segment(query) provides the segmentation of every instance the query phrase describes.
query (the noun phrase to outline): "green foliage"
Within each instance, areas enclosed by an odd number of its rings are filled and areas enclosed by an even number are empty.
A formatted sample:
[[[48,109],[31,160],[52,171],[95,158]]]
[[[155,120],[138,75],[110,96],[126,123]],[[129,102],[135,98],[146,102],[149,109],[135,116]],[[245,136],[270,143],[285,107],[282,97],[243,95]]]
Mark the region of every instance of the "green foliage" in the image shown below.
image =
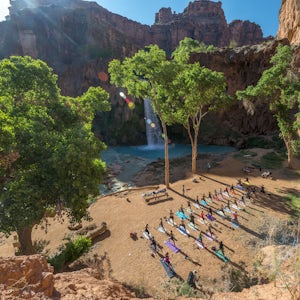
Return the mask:
[[[8,59],[3,59],[0,63],[0,105],[1,109],[0,118],[1,122],[0,131],[0,187],[1,191],[6,191],[0,194],[0,231],[8,234],[12,231],[21,231],[25,228],[30,228],[43,218],[47,209],[59,205],[65,208],[72,217],[79,220],[86,215],[87,199],[89,195],[98,193],[98,187],[105,169],[105,165],[99,158],[100,153],[106,146],[95,138],[91,130],[91,125],[96,109],[109,110],[108,94],[99,88],[91,88],[82,96],[75,98],[61,96],[56,83],[57,77],[44,62],[27,57],[19,57],[13,56]]]
[[[285,197],[286,200],[293,211],[295,211],[295,215],[300,218],[300,197],[299,195],[291,194],[287,194]]]
[[[274,152],[271,152],[267,153],[261,157],[260,163],[262,167],[262,168],[269,169],[277,169],[281,167],[284,159],[282,156]]]
[[[238,91],[237,94],[238,99],[252,100],[257,98],[268,103],[270,108],[273,112],[280,130],[282,139],[283,139],[287,149],[289,165],[291,165],[292,154],[297,152],[299,149],[299,138],[297,134],[297,128],[299,128],[299,119],[296,117],[299,116],[300,100],[300,84],[299,77],[292,69],[291,65],[293,54],[292,49],[288,46],[279,45],[276,50],[276,54],[272,57],[270,61],[273,66],[264,71],[256,86],[249,86],[243,91]]]
[[[53,256],[48,258],[48,263],[50,263],[54,268],[55,272],[59,272],[63,270],[63,268],[67,263],[71,263],[77,259],[83,254],[89,251],[90,247],[91,247],[92,243],[91,239],[86,237],[87,236],[79,236],[78,238],[72,239],[68,238],[67,240],[68,242],[64,245],[60,247],[60,251]]]
[[[188,63],[189,59],[191,53],[203,53],[215,51],[217,49],[215,46],[211,45],[208,46],[203,43],[188,37],[187,37],[180,41],[179,45],[174,51],[171,56],[177,61],[183,63]]]

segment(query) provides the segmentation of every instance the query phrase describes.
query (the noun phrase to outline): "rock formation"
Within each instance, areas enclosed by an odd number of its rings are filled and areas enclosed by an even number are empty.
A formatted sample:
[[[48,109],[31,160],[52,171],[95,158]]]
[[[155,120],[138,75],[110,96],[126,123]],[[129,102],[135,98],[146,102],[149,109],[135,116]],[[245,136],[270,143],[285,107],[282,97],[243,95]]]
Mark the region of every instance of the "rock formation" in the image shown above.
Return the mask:
[[[54,285],[53,268],[46,261],[45,257],[35,255],[33,256],[22,256],[7,258],[1,258],[0,263],[0,289],[1,299],[45,299],[45,297],[52,297]]]
[[[283,38],[287,38],[292,45],[299,45],[300,43],[300,2],[297,0],[282,0],[282,3],[279,15],[280,26],[277,34],[277,38],[281,39]]]
[[[91,86],[101,86],[111,94],[112,112],[98,116],[95,122],[98,136],[110,145],[117,144],[133,144],[145,142],[145,128],[142,103],[137,103],[135,111],[129,111],[123,101],[119,101],[114,88],[107,81],[99,80],[97,73],[102,72],[107,73],[107,66],[109,61],[114,58],[123,58],[131,55],[146,45],[155,43],[169,53],[177,46],[180,40],[187,36],[216,46],[256,44],[263,41],[262,32],[259,26],[248,21],[237,20],[228,25],[220,2],[214,2],[206,0],[198,0],[189,3],[182,13],[172,12],[170,8],[162,8],[156,15],[155,24],[151,26],[146,26],[110,12],[94,2],[90,2],[78,0],[39,0],[34,2],[36,6],[28,6],[27,1],[21,0],[11,1],[10,15],[7,21],[0,23],[0,59],[12,55],[30,55],[35,58],[40,58],[53,68],[59,77],[59,85],[63,94],[74,96],[81,94]],[[226,54],[226,58],[222,60],[223,52],[217,53],[215,59],[211,58],[211,64],[222,64],[231,80],[243,81],[244,65],[251,62],[251,57],[247,55],[247,60],[233,50],[229,50]],[[246,122],[242,127],[244,133],[264,133],[272,131],[275,126],[267,121],[262,122],[268,127],[261,126],[259,122]],[[264,61],[256,61],[252,68],[253,74],[247,74],[255,81],[269,58],[267,55],[255,53],[261,49],[259,46],[257,50],[249,51]],[[260,125],[253,125],[247,129],[248,123]],[[233,128],[240,128],[239,123]],[[229,91],[234,92],[233,85]],[[234,76],[241,75],[240,79]],[[229,141],[216,141],[225,143]]]

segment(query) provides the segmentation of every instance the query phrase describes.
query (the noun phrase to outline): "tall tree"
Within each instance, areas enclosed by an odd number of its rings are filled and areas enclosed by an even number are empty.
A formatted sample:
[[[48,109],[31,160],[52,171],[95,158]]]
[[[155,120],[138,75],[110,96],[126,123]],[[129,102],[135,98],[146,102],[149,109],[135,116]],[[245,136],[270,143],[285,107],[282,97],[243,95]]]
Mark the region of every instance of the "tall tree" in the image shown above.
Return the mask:
[[[169,94],[169,87],[173,80],[176,70],[170,61],[167,60],[165,52],[156,45],[151,45],[142,50],[138,51],[132,58],[126,58],[121,62],[115,59],[109,63],[109,71],[112,83],[119,87],[127,88],[128,93],[136,98],[150,98],[152,105],[155,112],[158,116],[161,122],[165,141],[165,183],[166,187],[169,187],[169,168],[168,145],[168,140],[167,125],[169,125],[169,119],[166,118],[169,108],[166,100]]]
[[[213,71],[205,67],[201,67],[199,63],[190,64],[189,59],[192,52],[196,53],[213,51],[215,47],[206,45],[190,38],[186,38],[181,41],[179,45],[172,54],[174,61],[173,63],[177,65],[177,72],[173,82],[170,88],[172,94],[169,100],[170,104],[169,117],[172,118],[172,122],[180,123],[184,126],[188,133],[192,148],[192,172],[196,174],[197,168],[197,149],[199,132],[202,119],[211,111],[223,108],[230,103],[231,98],[226,95],[226,82],[223,73]]]
[[[202,120],[210,111],[215,111],[229,104],[230,97],[227,96],[226,91],[226,82],[223,73],[213,71],[205,67],[201,67],[199,63],[195,63],[193,64],[186,64],[182,65],[182,69],[176,77],[173,83],[173,91],[172,102],[174,106],[173,121],[182,124],[188,132],[192,148],[192,172],[196,174],[197,168],[197,151],[199,131]],[[169,107],[173,107],[171,103]]]
[[[291,169],[293,166],[293,155],[299,151],[300,141],[297,131],[300,127],[299,121],[300,91],[300,86],[299,75],[291,66],[293,55],[292,49],[288,46],[279,45],[276,50],[275,54],[270,61],[273,66],[263,72],[263,73],[257,84],[248,86],[245,90],[237,92],[237,97],[242,100],[243,99],[252,102],[253,99],[257,98],[262,101],[269,103],[270,110],[274,112],[275,117],[287,150],[288,161],[288,165]]]
[[[44,62],[27,57],[19,57],[13,56],[0,62],[0,169],[0,231],[8,234],[16,230],[18,235],[22,254],[30,254],[34,252],[31,236],[33,226],[42,220],[48,208],[62,208],[66,210],[70,218],[78,220],[87,215],[87,199],[89,195],[98,194],[98,188],[105,166],[103,162],[99,159],[101,150],[105,148],[104,144],[96,139],[91,130],[91,125],[95,110],[109,110],[108,94],[99,88],[91,88],[81,97],[74,98],[61,96],[56,82],[58,78]]]

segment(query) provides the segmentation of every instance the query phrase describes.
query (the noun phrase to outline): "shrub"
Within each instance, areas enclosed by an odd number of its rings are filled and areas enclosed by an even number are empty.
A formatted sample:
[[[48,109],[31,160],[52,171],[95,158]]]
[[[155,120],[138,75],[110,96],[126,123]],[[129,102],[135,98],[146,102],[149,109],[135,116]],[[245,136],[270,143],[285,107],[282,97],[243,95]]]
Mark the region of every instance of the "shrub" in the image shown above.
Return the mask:
[[[274,152],[269,152],[262,156],[261,160],[261,164],[263,168],[269,169],[273,169],[280,168],[284,159],[282,156]]]
[[[59,272],[62,271],[66,263],[69,263],[74,261],[89,250],[92,244],[92,243],[91,239],[86,237],[87,236],[80,236],[75,239],[67,238],[68,242],[66,244],[61,246],[58,253],[51,257],[48,257],[48,261],[54,268],[55,272]]]

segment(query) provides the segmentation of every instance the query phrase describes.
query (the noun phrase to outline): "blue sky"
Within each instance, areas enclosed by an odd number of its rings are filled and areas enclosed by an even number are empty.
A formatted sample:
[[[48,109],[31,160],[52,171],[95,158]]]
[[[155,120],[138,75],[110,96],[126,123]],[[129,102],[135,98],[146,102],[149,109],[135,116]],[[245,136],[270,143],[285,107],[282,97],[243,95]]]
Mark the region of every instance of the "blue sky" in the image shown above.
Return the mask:
[[[256,23],[260,25],[265,36],[271,35],[275,36],[278,29],[278,16],[281,4],[281,0],[222,0],[222,6],[228,23],[235,19],[248,20]],[[97,3],[112,12],[117,13],[130,19],[137,21],[141,23],[150,25],[154,23],[155,13],[162,7],[170,7],[177,13],[181,13],[191,0],[96,0]],[[9,5],[9,0],[0,0],[0,20],[4,19],[4,16],[8,14],[7,8]],[[26,0],[30,2],[35,0]]]

